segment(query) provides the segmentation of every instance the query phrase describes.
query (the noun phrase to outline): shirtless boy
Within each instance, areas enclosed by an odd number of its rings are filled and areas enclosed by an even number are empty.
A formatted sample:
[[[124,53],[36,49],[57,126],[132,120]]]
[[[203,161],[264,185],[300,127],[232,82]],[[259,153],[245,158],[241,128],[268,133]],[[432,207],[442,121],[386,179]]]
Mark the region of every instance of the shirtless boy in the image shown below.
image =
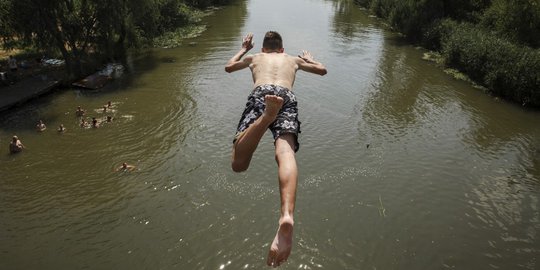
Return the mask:
[[[46,130],[46,125],[42,122],[44,121],[40,120],[39,121],[36,126],[36,130],[39,132],[42,132]]]
[[[293,227],[294,223],[293,216],[294,211],[298,172],[295,157],[295,153],[299,147],[297,135],[300,131],[296,98],[292,91],[297,69],[324,76],[327,72],[324,65],[314,60],[310,52],[304,51],[302,56],[294,57],[284,53],[282,38],[277,32],[268,31],[263,40],[262,52],[242,58],[253,46],[253,34],[248,34],[243,40],[242,47],[239,52],[230,59],[224,70],[229,73],[249,67],[251,71],[254,84],[254,89],[248,98],[248,102],[238,125],[237,132],[233,143],[232,158],[232,169],[236,172],[241,172],[247,170],[254,152],[267,129],[271,129],[275,142],[275,158],[277,162],[281,203],[281,213],[278,230],[268,253],[267,264],[275,267],[286,261],[291,252]]]
[[[12,138],[12,141],[10,142],[9,149],[11,154],[20,152],[25,148],[24,146],[18,138],[18,137],[14,135]]]

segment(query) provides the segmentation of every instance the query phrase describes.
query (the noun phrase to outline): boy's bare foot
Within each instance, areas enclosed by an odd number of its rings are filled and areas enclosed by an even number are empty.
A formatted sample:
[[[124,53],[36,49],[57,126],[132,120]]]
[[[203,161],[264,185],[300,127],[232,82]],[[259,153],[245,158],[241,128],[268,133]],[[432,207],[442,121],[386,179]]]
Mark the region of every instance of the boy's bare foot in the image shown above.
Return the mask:
[[[265,109],[263,113],[262,118],[270,123],[274,121],[281,108],[283,105],[284,100],[280,97],[275,95],[266,95],[265,98]]]
[[[279,225],[280,223],[278,230],[269,250],[267,261],[267,265],[275,267],[286,261],[290,254],[292,246],[293,226],[294,223],[292,217],[288,216],[280,218]]]

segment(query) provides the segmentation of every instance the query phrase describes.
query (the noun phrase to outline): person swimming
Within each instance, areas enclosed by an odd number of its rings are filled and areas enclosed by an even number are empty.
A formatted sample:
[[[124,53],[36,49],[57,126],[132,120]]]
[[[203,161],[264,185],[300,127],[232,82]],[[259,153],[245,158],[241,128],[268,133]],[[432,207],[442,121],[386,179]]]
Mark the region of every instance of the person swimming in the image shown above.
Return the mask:
[[[66,129],[63,124],[60,124],[60,125],[57,130],[59,132],[65,132],[66,130]]]
[[[94,117],[92,117],[92,126],[93,128],[97,128],[99,127],[99,123],[97,119]]]
[[[12,140],[10,143],[9,147],[10,153],[18,153],[22,151],[25,148],[21,141],[20,141],[16,135],[15,134],[12,138]]]
[[[116,169],[116,171],[123,171],[125,172],[134,170],[136,167],[137,166],[127,164],[125,161],[121,166]]]
[[[36,130],[39,132],[44,132],[42,131],[46,130],[46,126],[43,122],[42,120],[39,120],[38,124],[36,126]]]
[[[78,106],[76,112],[75,111],[76,115],[76,116],[81,117],[85,115],[85,111],[80,107],[82,106]]]
[[[88,124],[84,118],[82,118],[81,121],[80,126],[81,128],[85,128],[88,127]]]

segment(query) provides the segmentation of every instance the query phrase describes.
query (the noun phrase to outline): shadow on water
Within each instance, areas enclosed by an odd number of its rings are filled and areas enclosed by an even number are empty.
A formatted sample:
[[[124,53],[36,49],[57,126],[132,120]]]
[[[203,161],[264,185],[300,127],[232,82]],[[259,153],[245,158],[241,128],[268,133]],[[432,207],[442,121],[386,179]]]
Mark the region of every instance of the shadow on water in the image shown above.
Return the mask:
[[[29,101],[23,105],[12,108],[8,111],[4,111],[0,117],[0,130],[5,132],[10,131],[16,133],[23,131],[35,130],[37,122],[41,119],[46,123],[51,120],[55,121],[61,116],[57,114],[50,114],[44,115],[42,108],[48,106],[64,90],[56,90],[50,93]]]
[[[130,91],[137,80],[139,76],[150,73],[164,64],[174,63],[174,61],[164,61],[163,58],[168,58],[172,59],[173,57],[159,55],[159,49],[147,49],[135,55],[130,55],[124,62],[125,70],[122,76],[110,82],[103,87],[95,90],[79,88],[70,88],[69,90],[76,91],[85,96],[96,96],[119,91]]]
[[[358,15],[366,11],[361,10],[359,6],[352,1],[348,0],[341,0],[337,1],[328,1],[332,4],[334,11],[332,23],[333,32],[338,35],[348,40],[352,38],[369,30],[369,28],[373,26],[374,20],[370,20],[369,16],[362,16]]]
[[[415,125],[418,121],[418,117],[427,113],[427,108],[423,106],[418,101],[419,97],[426,91],[426,79],[419,67],[417,59],[411,59],[412,55],[401,49],[397,49],[385,41],[384,48],[377,72],[376,79],[372,84],[372,92],[363,114],[363,118],[377,125],[384,125],[389,128],[385,131],[406,131],[406,127]],[[430,100],[437,103],[431,105],[442,106],[443,100]]]

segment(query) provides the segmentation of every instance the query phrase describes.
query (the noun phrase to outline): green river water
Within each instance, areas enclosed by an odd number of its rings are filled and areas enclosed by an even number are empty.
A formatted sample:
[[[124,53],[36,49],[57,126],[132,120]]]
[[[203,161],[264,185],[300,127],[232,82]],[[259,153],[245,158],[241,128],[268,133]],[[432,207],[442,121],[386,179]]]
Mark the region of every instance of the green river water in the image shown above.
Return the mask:
[[[230,150],[235,129],[252,84],[249,70],[228,74],[223,69],[228,59],[238,51],[243,34],[254,32],[255,51],[259,51],[265,31],[274,29],[283,35],[285,51],[294,56],[306,48],[327,67],[329,73],[323,77],[299,72],[294,89],[298,99],[302,126],[298,156],[299,175],[293,251],[284,269],[540,269],[540,113],[498,100],[446,74],[433,63],[422,60],[423,51],[407,44],[378,20],[346,1],[300,0],[248,0],[220,9],[204,19],[209,28],[199,37],[185,41],[186,46],[170,49],[157,49],[133,59],[125,76],[97,91],[73,89],[61,90],[0,115],[0,269],[265,269],[266,254],[277,227],[279,212],[279,193],[271,135],[266,133],[247,172],[238,175],[230,170]],[[74,110],[78,105],[86,109],[89,117],[113,116],[115,120],[96,129],[80,129]],[[16,133],[28,149],[17,155],[8,155],[8,142]],[[132,173],[113,172],[124,161],[138,166]],[[40,118],[49,128],[40,134],[33,128]],[[110,99],[114,110],[104,114],[98,109]],[[61,122],[68,130],[60,135],[54,130]]]

